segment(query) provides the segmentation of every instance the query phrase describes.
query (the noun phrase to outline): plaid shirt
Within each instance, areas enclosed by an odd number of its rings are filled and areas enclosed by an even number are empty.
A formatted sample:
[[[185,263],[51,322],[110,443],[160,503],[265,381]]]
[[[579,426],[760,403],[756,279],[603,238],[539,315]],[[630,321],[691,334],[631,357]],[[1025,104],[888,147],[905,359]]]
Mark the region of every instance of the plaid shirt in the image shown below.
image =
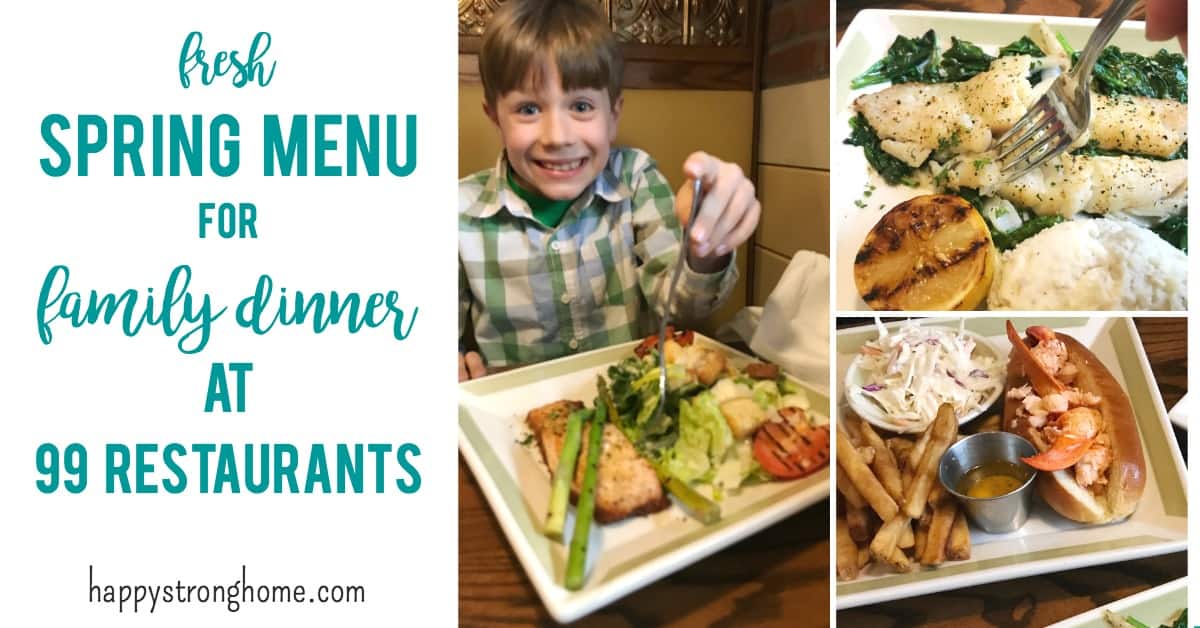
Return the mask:
[[[635,339],[656,331],[661,297],[681,248],[682,229],[675,214],[673,190],[646,153],[636,149],[614,148],[600,177],[571,205],[557,229],[539,224],[524,201],[506,185],[508,164],[502,153],[496,167],[467,177],[459,182],[459,335],[471,323],[481,354],[490,366],[532,363]],[[699,274],[684,264],[671,319],[695,323],[710,314],[729,296],[738,277],[736,266],[732,259],[726,269],[712,274]]]

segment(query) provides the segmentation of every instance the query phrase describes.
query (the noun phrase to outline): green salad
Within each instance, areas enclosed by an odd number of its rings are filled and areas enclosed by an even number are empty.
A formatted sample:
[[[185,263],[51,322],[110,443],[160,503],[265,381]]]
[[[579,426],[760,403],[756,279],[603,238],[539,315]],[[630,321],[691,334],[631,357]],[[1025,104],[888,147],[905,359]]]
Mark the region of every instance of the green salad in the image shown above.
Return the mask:
[[[782,375],[773,380],[754,380],[736,371],[730,371],[711,386],[703,385],[680,364],[667,365],[668,392],[665,411],[656,415],[659,398],[659,369],[656,352],[651,351],[640,357],[630,356],[608,369],[611,392],[618,416],[613,417],[642,454],[667,474],[684,482],[710,485],[718,501],[724,491],[774,479],[754,457],[750,439],[737,439],[721,407],[721,402],[737,394],[746,395],[765,412],[788,406],[808,409],[809,403],[802,390]]]

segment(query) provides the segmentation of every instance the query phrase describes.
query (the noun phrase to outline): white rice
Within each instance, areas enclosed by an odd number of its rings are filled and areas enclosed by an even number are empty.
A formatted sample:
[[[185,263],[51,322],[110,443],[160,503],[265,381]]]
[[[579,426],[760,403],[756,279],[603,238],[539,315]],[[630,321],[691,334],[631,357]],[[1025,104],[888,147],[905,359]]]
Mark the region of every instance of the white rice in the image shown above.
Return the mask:
[[[1129,223],[1107,218],[1068,220],[1043,231],[1003,254],[990,290],[988,304],[991,309],[1040,310],[1187,310],[1187,255],[1175,248],[1148,229]]]

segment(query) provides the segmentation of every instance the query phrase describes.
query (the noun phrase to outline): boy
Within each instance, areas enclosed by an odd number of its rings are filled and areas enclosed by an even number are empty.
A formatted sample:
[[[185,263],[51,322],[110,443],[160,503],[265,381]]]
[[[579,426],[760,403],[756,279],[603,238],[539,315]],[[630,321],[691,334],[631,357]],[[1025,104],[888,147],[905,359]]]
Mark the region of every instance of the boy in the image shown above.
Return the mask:
[[[675,197],[648,155],[635,149],[612,147],[623,102],[621,92],[622,61],[615,38],[593,0],[511,0],[497,11],[484,36],[478,63],[485,93],[484,112],[499,131],[504,148],[496,166],[460,181],[459,341],[470,322],[480,352],[459,352],[460,381],[486,374],[486,368],[531,363],[635,339],[654,331],[673,267],[682,247],[680,219],[691,211],[691,180],[701,179],[704,197],[686,251],[687,256],[673,305],[672,320],[695,321],[707,316],[727,298],[738,277],[732,253],[757,227],[760,210],[753,186],[738,167],[698,152],[687,158],[682,169],[688,180]]]

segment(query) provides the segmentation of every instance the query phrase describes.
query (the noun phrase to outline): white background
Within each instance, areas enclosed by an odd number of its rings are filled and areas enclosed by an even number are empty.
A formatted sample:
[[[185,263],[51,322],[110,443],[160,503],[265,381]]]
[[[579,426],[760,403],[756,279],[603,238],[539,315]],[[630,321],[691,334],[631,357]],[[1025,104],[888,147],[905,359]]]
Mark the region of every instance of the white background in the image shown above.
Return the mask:
[[[456,476],[454,422],[455,149],[456,45],[452,2],[392,3],[378,7],[343,1],[316,6],[215,2],[185,5],[94,3],[4,10],[0,23],[0,63],[4,69],[3,113],[0,117],[0,188],[4,218],[0,233],[0,350],[4,355],[0,484],[3,491],[0,584],[0,622],[185,625],[379,625],[405,621],[442,625],[456,621]],[[295,443],[417,443],[423,484],[418,494],[351,495],[199,495],[194,468],[186,495],[107,495],[99,470],[104,442]],[[148,125],[152,114],[233,114],[241,124],[241,167],[234,177],[112,177],[111,152],[92,160],[90,176],[48,177],[38,165],[50,152],[40,137],[41,119],[48,114],[136,115]],[[262,114],[417,114],[419,166],[411,177],[262,177]],[[163,292],[170,269],[185,262],[193,267],[191,291],[232,307],[218,321],[205,351],[187,357],[155,326],[129,339],[114,327],[72,328],[60,321],[49,347],[38,340],[35,313],[40,283],[54,263],[70,266],[72,290]],[[386,326],[349,335],[343,325],[317,336],[308,329],[277,329],[261,337],[235,326],[232,308],[264,272],[291,291],[398,292],[405,312],[420,307],[411,337],[397,343]],[[303,584],[310,595],[318,584],[361,584],[367,589],[366,605],[246,605],[236,614],[219,605],[171,605],[134,617],[88,601],[88,564],[106,584],[232,584],[246,563],[252,584]],[[191,30],[202,31],[206,50],[247,50],[256,31],[269,31],[273,38],[267,60],[278,63],[270,86],[234,89],[227,76],[211,86],[180,87],[176,66],[185,35]],[[42,441],[88,445],[91,471],[86,493],[43,495],[36,490],[35,449]],[[258,240],[199,239],[197,216],[201,201],[248,201],[258,205]],[[211,362],[253,361],[247,388],[247,413],[203,413]],[[405,477],[393,462],[387,478]]]

